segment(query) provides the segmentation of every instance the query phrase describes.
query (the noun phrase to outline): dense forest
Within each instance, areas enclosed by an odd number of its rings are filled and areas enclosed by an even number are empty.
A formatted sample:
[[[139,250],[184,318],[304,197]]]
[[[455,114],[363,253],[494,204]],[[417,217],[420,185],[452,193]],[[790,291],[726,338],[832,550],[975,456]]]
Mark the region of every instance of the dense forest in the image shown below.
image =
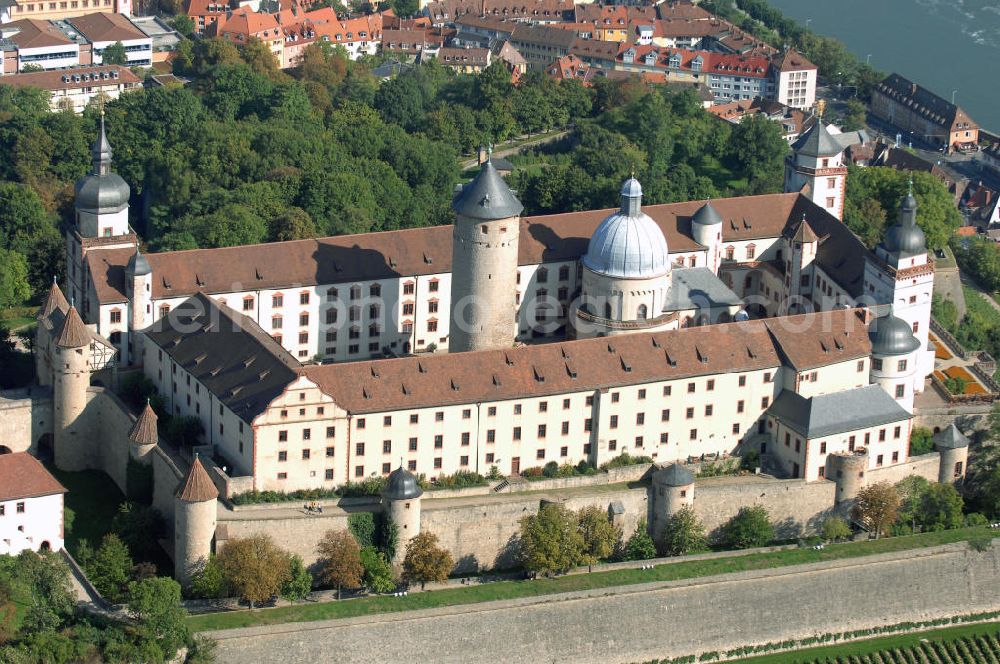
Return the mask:
[[[149,248],[157,251],[253,243],[330,234],[355,233],[448,223],[451,192],[460,178],[459,157],[484,144],[569,126],[573,138],[513,178],[530,212],[613,206],[620,181],[632,171],[642,180],[650,203],[723,195],[775,191],[781,187],[781,163],[787,148],[774,123],[753,121],[736,128],[704,114],[693,94],[631,81],[602,81],[592,88],[530,72],[515,87],[501,62],[479,75],[458,75],[432,61],[380,84],[367,62],[350,62],[342,51],[321,43],[308,48],[301,66],[289,72],[278,70],[267,48],[255,40],[240,48],[220,40],[183,41],[174,70],[192,80],[188,86],[152,87],[123,96],[105,106],[107,131],[114,150],[114,168],[132,187],[132,224]],[[97,131],[98,109],[90,108],[81,116],[49,112],[45,92],[0,86],[0,253],[0,306],[10,306],[38,297],[62,268],[61,232],[72,223],[73,183],[90,169],[90,145]]]

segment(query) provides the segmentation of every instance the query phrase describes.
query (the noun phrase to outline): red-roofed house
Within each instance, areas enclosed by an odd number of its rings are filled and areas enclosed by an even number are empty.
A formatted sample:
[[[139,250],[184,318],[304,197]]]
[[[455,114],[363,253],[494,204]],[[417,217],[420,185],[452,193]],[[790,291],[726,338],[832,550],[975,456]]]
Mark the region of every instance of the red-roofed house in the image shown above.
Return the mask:
[[[67,491],[44,467],[36,458],[25,452],[0,454],[0,555],[15,555],[25,550],[61,550],[63,546],[63,494]]]
[[[205,34],[206,29],[212,26],[220,17],[224,18],[230,9],[229,3],[224,0],[189,0],[186,13],[194,22],[194,29],[195,33],[201,35]]]
[[[271,14],[255,12],[248,7],[243,7],[230,13],[224,18],[220,16],[214,25],[215,35],[228,40],[238,45],[245,45],[251,37],[259,39],[265,43],[280,67],[283,55],[284,36],[276,17]],[[211,35],[213,31],[206,29],[207,34]]]

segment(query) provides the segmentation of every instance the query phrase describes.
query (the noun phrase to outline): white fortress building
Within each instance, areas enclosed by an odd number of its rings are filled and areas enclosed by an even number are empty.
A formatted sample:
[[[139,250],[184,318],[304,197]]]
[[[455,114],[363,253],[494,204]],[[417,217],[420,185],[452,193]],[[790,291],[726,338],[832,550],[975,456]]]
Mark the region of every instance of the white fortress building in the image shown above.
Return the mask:
[[[461,471],[510,475],[551,463],[601,465],[621,455],[648,456],[659,466],[758,452],[769,474],[811,487],[832,479],[838,502],[854,497],[866,474],[909,473],[913,403],[932,369],[934,349],[927,340],[934,273],[912,194],[903,199],[899,219],[873,253],[836,218],[835,211],[799,192],[643,207],[641,183],[631,177],[622,186],[620,208],[529,217],[490,161],[454,197],[455,225],[238,247],[143,255],[128,221],[129,187],[112,169],[112,151],[102,128],[93,154],[93,171],[77,183],[76,226],[67,238],[67,298],[55,283],[40,313],[36,352],[39,382],[52,387],[51,451],[61,469],[102,468],[124,487],[135,464],[153,467],[153,504],[172,517],[178,578],[187,583],[194,568],[216,545],[216,499],[251,490],[333,489],[370,478],[393,476],[383,497],[394,520],[406,525],[402,543],[422,527],[416,474],[432,479]],[[109,366],[141,372],[153,382],[169,415],[195,418],[202,424],[201,459],[187,460],[159,443],[152,408],[135,417],[108,391],[90,385],[92,374]],[[941,481],[963,476],[967,445],[959,433],[942,443]],[[677,467],[652,482],[673,497],[654,526],[692,496]],[[818,122],[803,144],[826,143]]]

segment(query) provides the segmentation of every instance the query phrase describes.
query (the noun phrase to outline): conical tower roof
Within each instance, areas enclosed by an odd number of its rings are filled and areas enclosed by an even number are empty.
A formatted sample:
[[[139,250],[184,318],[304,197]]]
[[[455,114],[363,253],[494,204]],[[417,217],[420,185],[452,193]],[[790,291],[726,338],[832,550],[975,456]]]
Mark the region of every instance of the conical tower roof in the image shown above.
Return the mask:
[[[471,219],[490,221],[519,216],[523,210],[523,206],[500,175],[490,159],[484,163],[478,175],[469,183],[463,186],[453,199],[452,209],[458,214]]]
[[[176,495],[180,500],[191,503],[214,500],[219,496],[218,491],[197,455],[186,478],[179,487]]]
[[[957,449],[967,447],[970,441],[957,427],[953,422],[946,428],[933,436],[933,441],[938,449]]]
[[[138,418],[129,433],[129,440],[133,443],[140,445],[158,444],[157,420],[158,419],[150,404],[147,401],[147,405]]]
[[[74,306],[70,306],[60,331],[57,336],[57,346],[65,348],[81,348],[89,345],[92,339],[92,335],[83,322]]]
[[[51,315],[53,311],[58,310],[65,312],[69,310],[69,304],[54,278],[54,280],[36,317],[39,321]]]

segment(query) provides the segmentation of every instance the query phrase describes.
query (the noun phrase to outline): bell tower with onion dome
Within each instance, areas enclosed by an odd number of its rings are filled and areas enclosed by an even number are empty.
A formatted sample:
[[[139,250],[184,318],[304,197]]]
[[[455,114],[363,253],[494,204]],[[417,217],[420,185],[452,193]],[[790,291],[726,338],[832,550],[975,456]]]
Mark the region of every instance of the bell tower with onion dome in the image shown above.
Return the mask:
[[[96,303],[90,303],[90,286],[94,279],[87,276],[87,255],[89,251],[129,248],[137,247],[137,240],[128,223],[130,187],[120,176],[112,171],[112,150],[105,131],[104,116],[102,112],[99,135],[92,147],[92,171],[79,179],[75,186],[75,228],[67,234],[67,297],[76,302],[83,320],[89,323],[100,323]]]

